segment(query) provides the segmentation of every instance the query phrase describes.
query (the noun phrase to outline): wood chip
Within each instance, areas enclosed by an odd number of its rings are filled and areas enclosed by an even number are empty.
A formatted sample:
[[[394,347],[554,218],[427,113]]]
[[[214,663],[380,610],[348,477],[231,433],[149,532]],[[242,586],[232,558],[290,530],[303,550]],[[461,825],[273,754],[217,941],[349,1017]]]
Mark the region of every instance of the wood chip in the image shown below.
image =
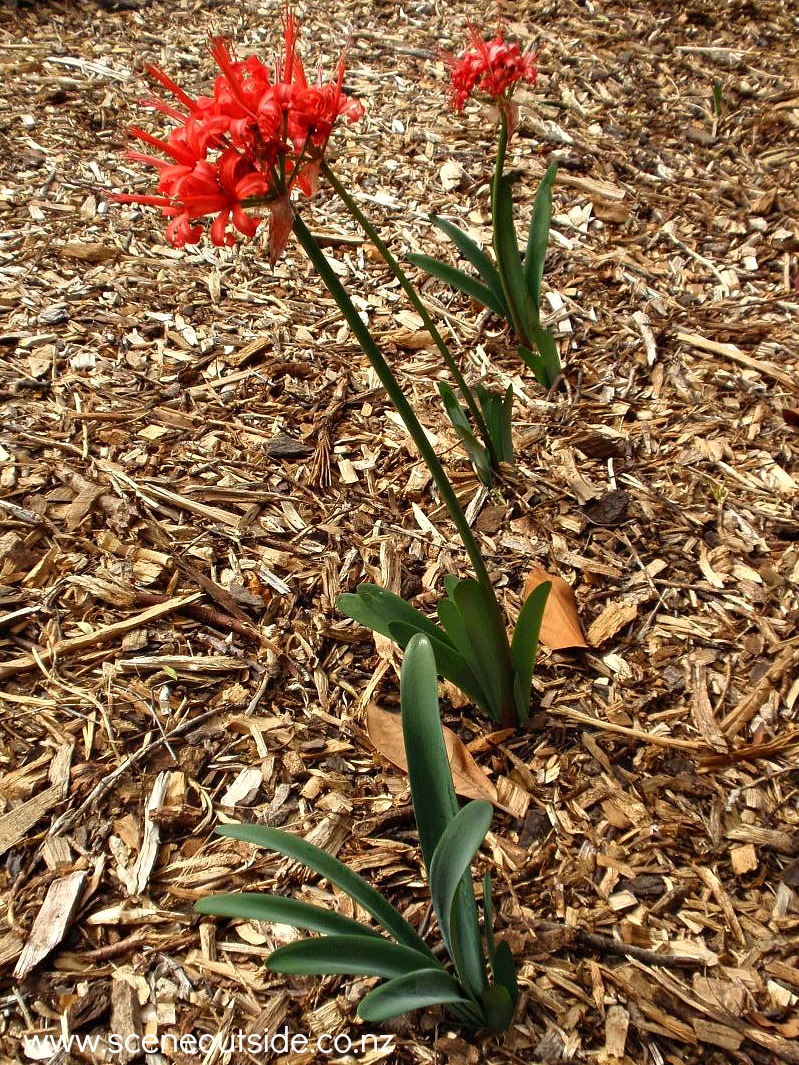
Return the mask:
[[[71,923],[80,901],[84,885],[88,875],[85,870],[78,870],[51,882],[43,902],[35,917],[34,922],[14,970],[14,978],[21,980],[53,950],[61,943]]]
[[[132,872],[131,885],[131,894],[142,895],[146,889],[150,875],[157,859],[160,839],[160,829],[158,823],[151,818],[150,814],[162,806],[167,792],[170,773],[162,772],[156,777],[147,802],[144,817],[144,830],[137,860]]]
[[[598,647],[609,641],[628,624],[637,618],[639,609],[638,604],[630,600],[621,600],[607,604],[600,615],[595,619],[589,627],[586,635],[589,646]]]
[[[735,875],[740,876],[755,871],[758,867],[757,851],[753,845],[750,843],[735,847],[730,848],[730,858],[733,871]]]

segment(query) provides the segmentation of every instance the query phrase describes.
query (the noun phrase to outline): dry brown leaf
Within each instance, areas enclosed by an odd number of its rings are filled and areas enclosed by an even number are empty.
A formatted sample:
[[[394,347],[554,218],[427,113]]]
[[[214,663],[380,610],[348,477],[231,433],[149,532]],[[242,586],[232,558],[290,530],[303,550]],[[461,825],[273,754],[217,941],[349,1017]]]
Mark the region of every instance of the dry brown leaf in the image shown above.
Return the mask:
[[[552,588],[547,599],[539,637],[541,643],[552,650],[576,647],[589,647],[583,634],[574,594],[570,586],[560,577],[551,575],[541,568],[535,568],[528,573],[524,587],[524,599],[528,597],[535,588],[547,581],[551,582]]]
[[[496,788],[476,762],[460,739],[447,726],[442,726],[456,793],[468,799],[486,799],[499,808],[512,812],[498,801]],[[371,703],[367,710],[367,727],[369,738],[378,751],[389,761],[404,772],[408,771],[400,716],[383,710]]]

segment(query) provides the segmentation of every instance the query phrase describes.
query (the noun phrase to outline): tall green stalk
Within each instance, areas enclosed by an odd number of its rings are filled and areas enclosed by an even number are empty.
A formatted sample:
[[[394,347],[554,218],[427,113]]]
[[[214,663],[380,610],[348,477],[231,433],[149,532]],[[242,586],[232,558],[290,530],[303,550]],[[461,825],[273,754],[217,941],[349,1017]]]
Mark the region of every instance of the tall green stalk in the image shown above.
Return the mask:
[[[332,170],[327,162],[322,161],[322,172],[353,217],[357,221],[399,282],[409,300],[421,318],[426,329],[435,343],[456,383],[480,433],[489,456],[492,470],[499,470],[498,456],[482,411],[448,347],[413,285],[373,225],[360,209],[354,199]]]
[[[501,723],[512,728],[517,722],[513,688],[514,671],[504,618],[480,550],[456,494],[442,465],[423,428],[384,357],[320,247],[300,217],[295,215],[294,232],[370,362],[401,418],[431,474],[441,497],[458,532],[473,568],[489,615],[486,622],[496,634],[501,656]]]

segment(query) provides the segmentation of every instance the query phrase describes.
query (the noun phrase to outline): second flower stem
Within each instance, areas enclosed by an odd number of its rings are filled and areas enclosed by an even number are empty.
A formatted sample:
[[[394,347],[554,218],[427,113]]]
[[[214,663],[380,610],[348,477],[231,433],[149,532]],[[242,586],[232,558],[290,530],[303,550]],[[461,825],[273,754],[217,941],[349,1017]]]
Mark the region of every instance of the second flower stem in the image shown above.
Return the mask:
[[[492,585],[479,548],[452,486],[442,465],[423,428],[388,364],[317,242],[300,217],[295,215],[294,232],[340,310],[375,371],[418,449],[432,476],[440,495],[458,531],[479,582],[495,598]]]
[[[500,665],[502,692],[501,721],[503,725],[514,725],[517,719],[513,690],[513,669],[504,618],[479,547],[452,485],[425,431],[370,332],[317,242],[300,217],[295,214],[294,233],[337,305],[388,394],[433,478],[441,499],[456,527],[483,593],[483,598],[488,615],[486,622],[495,631],[500,652],[504,660]]]
[[[399,282],[409,300],[421,318],[426,329],[435,343],[456,383],[477,427],[489,456],[491,469],[499,471],[499,460],[484,415],[472,391],[466,382],[446,343],[415,288],[396,259],[375,228],[360,209],[354,199],[332,170],[327,162],[323,161],[321,170],[352,216],[357,221]]]

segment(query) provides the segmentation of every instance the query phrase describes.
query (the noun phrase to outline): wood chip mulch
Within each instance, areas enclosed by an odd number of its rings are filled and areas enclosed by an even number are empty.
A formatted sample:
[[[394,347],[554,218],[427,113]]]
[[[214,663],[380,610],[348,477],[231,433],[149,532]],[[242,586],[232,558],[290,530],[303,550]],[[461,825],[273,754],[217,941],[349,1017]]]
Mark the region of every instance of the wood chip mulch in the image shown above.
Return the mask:
[[[234,249],[170,249],[154,212],[107,204],[103,189],[150,191],[148,178],[124,157],[127,126],[141,120],[145,61],[161,64],[194,92],[211,83],[208,32],[228,33],[244,54],[272,52],[282,4],[28,2],[0,9],[3,85],[0,101],[0,671],[1,1061],[31,1060],[31,1034],[331,1032],[361,1034],[355,1008],[369,981],[279,978],[262,964],[289,929],[198,918],[191,903],[209,891],[264,888],[348,910],[349,902],[294,864],[212,834],[216,823],[249,819],[288,828],[340,855],[420,924],[427,907],[405,777],[372,751],[364,723],[367,704],[396,708],[398,656],[335,611],[335,596],[366,578],[388,584],[431,611],[446,572],[468,573],[468,564],[407,436],[295,242],[272,272],[257,242]],[[480,859],[495,877],[502,931],[520,964],[521,1006],[507,1035],[471,1043],[442,1014],[419,1014],[390,1026],[394,1050],[361,1055],[363,1062],[799,1063],[799,641],[797,637],[799,353],[799,60],[796,5],[767,0],[500,5],[509,32],[541,47],[539,87],[520,94],[521,126],[508,163],[519,172],[520,222],[548,163],[561,162],[544,292],[566,367],[564,387],[547,397],[523,371],[498,323],[435,283],[423,289],[471,379],[515,385],[518,477],[489,493],[476,482],[440,412],[433,383],[442,370],[392,280],[326,190],[303,207],[417,405],[472,517],[510,617],[517,612],[526,573],[537,565],[568,580],[576,595],[589,650],[541,654],[532,727],[511,737],[451,699],[443,715],[506,797]],[[306,57],[331,65],[349,35],[347,88],[368,103],[365,122],[336,134],[331,159],[397,252],[450,253],[427,212],[444,211],[486,242],[492,121],[476,104],[457,117],[448,109],[440,48],[460,49],[467,20],[495,28],[477,5],[333,0],[300,7]],[[77,1048],[58,1061],[129,1060]],[[280,1060],[319,1061],[307,1051]]]

